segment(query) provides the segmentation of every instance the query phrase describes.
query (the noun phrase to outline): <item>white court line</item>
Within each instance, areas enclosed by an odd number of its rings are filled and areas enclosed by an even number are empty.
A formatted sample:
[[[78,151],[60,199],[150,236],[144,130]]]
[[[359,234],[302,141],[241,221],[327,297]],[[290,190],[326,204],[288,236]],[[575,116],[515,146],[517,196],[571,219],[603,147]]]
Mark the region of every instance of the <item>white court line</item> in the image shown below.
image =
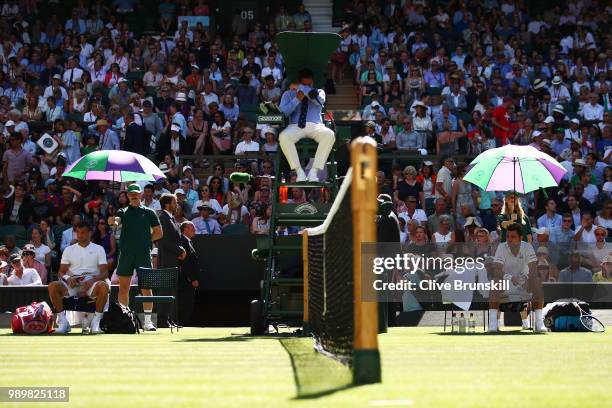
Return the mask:
[[[394,400],[371,400],[369,404],[371,406],[412,406],[413,404],[413,400],[405,399],[398,399]]]

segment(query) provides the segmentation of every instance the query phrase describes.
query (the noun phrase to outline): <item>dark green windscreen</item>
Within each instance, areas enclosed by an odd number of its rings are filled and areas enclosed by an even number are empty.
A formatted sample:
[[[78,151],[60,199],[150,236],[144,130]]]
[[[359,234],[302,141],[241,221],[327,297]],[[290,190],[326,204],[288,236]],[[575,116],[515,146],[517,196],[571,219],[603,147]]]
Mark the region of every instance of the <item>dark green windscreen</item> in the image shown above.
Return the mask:
[[[295,82],[297,79],[297,74],[302,68],[307,68],[313,71],[315,86],[320,88],[324,86],[325,75],[331,54],[338,48],[341,38],[338,34],[330,33],[282,32],[277,35],[277,42],[285,64],[289,82]]]

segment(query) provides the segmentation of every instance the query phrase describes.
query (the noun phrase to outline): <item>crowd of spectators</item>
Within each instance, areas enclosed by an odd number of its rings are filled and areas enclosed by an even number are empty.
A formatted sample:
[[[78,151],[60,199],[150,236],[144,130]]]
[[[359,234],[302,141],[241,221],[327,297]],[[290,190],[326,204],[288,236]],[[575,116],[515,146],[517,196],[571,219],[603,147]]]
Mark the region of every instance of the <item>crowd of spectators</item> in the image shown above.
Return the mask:
[[[168,191],[178,196],[177,222],[193,220],[199,234],[220,234],[228,225],[243,224],[254,234],[267,234],[271,210],[271,183],[265,178],[253,185],[233,186],[227,175],[236,169],[272,175],[274,153],[278,148],[276,128],[258,126],[242,112],[254,110],[260,102],[278,102],[286,85],[283,60],[274,41],[277,30],[312,31],[311,16],[301,5],[290,15],[282,6],[277,16],[264,24],[234,17],[231,37],[214,36],[201,18],[194,27],[186,21],[177,22],[179,16],[209,17],[211,11],[206,0],[170,0],[159,3],[156,11],[135,0],[94,1],[80,0],[69,5],[50,0],[32,1],[6,0],[0,7],[0,147],[3,163],[0,209],[2,236],[0,285],[26,281],[9,278],[14,270],[10,256],[21,253],[25,243],[31,244],[36,256],[30,263],[28,250],[23,252],[22,263],[37,270],[43,284],[53,279],[62,251],[75,241],[75,227],[84,219],[94,228],[93,241],[104,246],[110,266],[116,261],[120,229],[107,225],[107,219],[129,203],[123,186],[106,182],[86,182],[62,176],[67,167],[86,154],[98,150],[124,150],[146,155],[159,165],[168,178],[154,184],[143,183],[143,204],[160,212],[159,197]],[[220,160],[206,160],[183,164],[182,155],[218,156]],[[268,154],[268,160],[247,160],[248,153]],[[139,18],[145,19],[153,15],[153,26],[137,27]],[[232,169],[223,158],[235,155],[245,159],[232,161]],[[207,170],[205,177],[197,178],[194,168]]]
[[[407,152],[398,161],[379,163],[379,191],[392,196],[400,220],[402,241],[409,245],[437,245],[481,239],[493,245],[505,240],[503,210],[507,208],[503,192],[487,192],[463,180],[471,158],[485,150],[510,144],[530,145],[556,158],[568,171],[558,187],[536,191],[520,197],[524,238],[539,248],[542,263],[559,269],[545,279],[566,281],[599,279],[608,281],[612,276],[601,265],[610,252],[612,172],[610,165],[612,154],[612,38],[610,27],[610,3],[600,1],[571,1],[547,5],[515,1],[452,1],[442,4],[388,0],[383,4],[355,0],[347,8],[353,19],[341,29],[342,43],[332,58],[334,80],[340,80],[348,71],[359,90],[360,114],[353,116],[365,121],[365,133],[375,138],[384,152]],[[567,267],[577,267],[571,260],[579,262],[590,274],[558,274]],[[571,252],[581,253],[579,258],[566,256]]]
[[[302,5],[292,14],[282,6],[268,19],[251,24],[235,16],[230,39],[214,35],[202,24],[176,23],[179,15],[207,16],[210,12],[206,0],[160,2],[153,30],[135,33],[130,17],[147,12],[136,0],[95,1],[79,0],[71,10],[54,1],[6,1],[0,10],[0,130],[3,154],[3,193],[0,197],[1,224],[25,226],[43,284],[48,279],[61,251],[74,240],[74,227],[84,219],[95,226],[94,241],[104,246],[110,263],[116,259],[119,230],[106,224],[107,217],[128,204],[126,193],[107,182],[83,182],[62,176],[66,168],[84,154],[97,150],[121,149],[151,156],[168,179],[144,185],[143,205],[160,211],[158,197],[167,191],[178,195],[177,222],[192,220],[198,234],[217,234],[233,224],[245,224],[254,234],[268,234],[271,213],[272,179],[263,177],[245,185],[232,185],[227,175],[234,170],[272,176],[274,159],[254,160],[250,154],[277,152],[277,129],[254,124],[247,114],[261,102],[278,102],[287,85],[283,59],[274,41],[276,33],[286,30],[312,31],[312,18]],[[520,197],[530,227],[553,240],[570,236],[577,241],[594,238],[596,228],[612,229],[610,195],[612,183],[610,164],[612,140],[611,111],[612,40],[609,18],[611,7],[606,1],[572,1],[546,8],[511,0],[453,1],[441,4],[425,1],[351,1],[345,10],[341,45],[331,57],[329,85],[348,78],[354,82],[366,133],[376,138],[384,151],[399,150],[417,166],[381,164],[380,189],[392,196],[402,223],[403,241],[465,239],[466,223],[495,239],[499,226],[495,217],[503,205],[502,194],[484,192],[461,180],[470,158],[487,149],[508,144],[529,144],[557,158],[569,172],[559,187],[546,192],[555,203],[554,211],[542,191]],[[294,188],[282,198],[297,203],[328,200],[327,192]],[[25,244],[24,237],[5,236],[0,258],[5,262]],[[196,154],[216,158],[183,163],[180,156]],[[573,219],[569,231],[561,225],[567,214]],[[230,168],[224,156],[239,155]],[[4,265],[8,277],[11,265]],[[285,228],[278,233],[296,232]]]

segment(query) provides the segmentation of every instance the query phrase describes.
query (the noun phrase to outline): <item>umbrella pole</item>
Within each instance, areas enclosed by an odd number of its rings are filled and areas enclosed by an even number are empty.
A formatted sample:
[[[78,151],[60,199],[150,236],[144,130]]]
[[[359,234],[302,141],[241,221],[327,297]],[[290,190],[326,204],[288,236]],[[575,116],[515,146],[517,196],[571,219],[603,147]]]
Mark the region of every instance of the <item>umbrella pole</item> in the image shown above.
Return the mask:
[[[517,212],[518,198],[516,192],[516,162],[517,160],[515,156],[513,159],[513,189],[514,201],[513,211],[517,216],[517,220],[518,222],[518,210]]]

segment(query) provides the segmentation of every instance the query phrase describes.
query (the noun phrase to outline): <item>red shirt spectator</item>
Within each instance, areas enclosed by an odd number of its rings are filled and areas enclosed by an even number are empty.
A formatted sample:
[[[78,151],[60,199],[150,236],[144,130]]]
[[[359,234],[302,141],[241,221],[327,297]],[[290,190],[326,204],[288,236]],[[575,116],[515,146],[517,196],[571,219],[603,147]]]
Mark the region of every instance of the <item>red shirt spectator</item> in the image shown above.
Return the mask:
[[[512,99],[509,97],[505,97],[502,104],[495,108],[492,113],[492,117],[493,133],[498,144],[498,146],[503,146],[507,144],[508,139],[511,135],[510,122],[510,117],[508,109],[512,103]]]

